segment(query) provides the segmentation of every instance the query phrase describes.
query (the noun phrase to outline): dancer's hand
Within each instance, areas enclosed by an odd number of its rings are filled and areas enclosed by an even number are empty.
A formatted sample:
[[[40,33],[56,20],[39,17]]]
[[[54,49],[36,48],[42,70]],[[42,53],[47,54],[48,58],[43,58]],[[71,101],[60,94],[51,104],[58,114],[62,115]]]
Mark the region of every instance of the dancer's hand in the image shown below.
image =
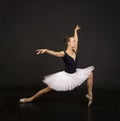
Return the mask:
[[[47,49],[39,49],[35,50],[37,51],[36,55],[46,53],[47,51]]]
[[[78,24],[75,28],[75,32],[76,31],[80,29],[81,29],[81,28]]]

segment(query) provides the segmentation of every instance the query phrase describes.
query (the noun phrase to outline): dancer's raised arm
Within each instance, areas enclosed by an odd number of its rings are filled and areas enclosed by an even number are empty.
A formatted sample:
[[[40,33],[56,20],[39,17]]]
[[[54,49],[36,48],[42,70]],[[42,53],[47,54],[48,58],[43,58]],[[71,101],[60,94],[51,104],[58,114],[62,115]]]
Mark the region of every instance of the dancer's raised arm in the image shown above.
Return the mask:
[[[63,51],[57,52],[47,49],[37,49],[36,51],[38,52],[36,53],[37,55],[40,54],[47,53],[54,56],[59,57],[63,57],[64,56],[64,52]]]
[[[78,41],[78,33],[77,32],[81,27],[78,26],[80,25],[77,25],[74,30],[74,38],[76,42],[76,49],[77,51]]]

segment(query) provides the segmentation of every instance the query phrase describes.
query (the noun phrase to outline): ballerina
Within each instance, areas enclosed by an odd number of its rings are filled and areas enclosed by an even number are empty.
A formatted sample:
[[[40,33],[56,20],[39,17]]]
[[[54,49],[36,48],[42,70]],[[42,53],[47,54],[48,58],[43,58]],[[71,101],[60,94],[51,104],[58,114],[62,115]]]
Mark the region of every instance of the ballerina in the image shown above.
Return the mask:
[[[21,103],[25,103],[30,102],[34,100],[44,94],[49,92],[53,90],[60,91],[70,91],[74,89],[74,88],[79,86],[84,82],[87,80],[87,88],[88,92],[85,96],[88,100],[88,105],[89,107],[92,103],[93,99],[93,95],[92,91],[93,87],[93,74],[94,66],[90,66],[85,68],[77,68],[78,58],[77,52],[78,44],[78,30],[82,28],[78,25],[77,25],[74,30],[74,36],[66,37],[64,40],[66,47],[65,51],[57,51],[57,52],[52,50],[46,49],[39,49],[35,50],[37,51],[36,55],[42,54],[46,53],[51,55],[54,56],[62,58],[65,66],[65,69],[62,71],[57,72],[49,75],[44,76],[43,83],[44,83],[48,86],[40,90],[32,96],[28,98],[23,98],[19,100]]]

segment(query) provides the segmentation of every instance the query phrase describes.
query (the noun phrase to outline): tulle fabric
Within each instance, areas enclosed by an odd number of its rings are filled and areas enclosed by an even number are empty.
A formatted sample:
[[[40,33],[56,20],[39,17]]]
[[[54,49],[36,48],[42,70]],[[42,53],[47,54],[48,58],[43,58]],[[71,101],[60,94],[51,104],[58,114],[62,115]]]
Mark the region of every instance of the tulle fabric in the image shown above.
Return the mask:
[[[58,91],[68,91],[72,90],[76,87],[80,86],[89,76],[91,72],[95,69],[94,66],[90,66],[85,68],[80,69],[82,68],[77,68],[75,73],[73,73],[71,74],[64,71],[62,71],[52,74],[45,76],[44,75],[44,79],[43,82],[47,85],[52,89]]]

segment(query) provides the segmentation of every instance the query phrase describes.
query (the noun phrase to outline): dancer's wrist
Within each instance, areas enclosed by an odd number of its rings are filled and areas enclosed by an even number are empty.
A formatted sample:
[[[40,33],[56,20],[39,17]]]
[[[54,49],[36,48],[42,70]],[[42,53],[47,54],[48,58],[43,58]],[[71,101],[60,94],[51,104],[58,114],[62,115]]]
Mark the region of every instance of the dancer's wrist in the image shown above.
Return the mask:
[[[47,54],[49,50],[47,49],[45,49],[45,51]]]

